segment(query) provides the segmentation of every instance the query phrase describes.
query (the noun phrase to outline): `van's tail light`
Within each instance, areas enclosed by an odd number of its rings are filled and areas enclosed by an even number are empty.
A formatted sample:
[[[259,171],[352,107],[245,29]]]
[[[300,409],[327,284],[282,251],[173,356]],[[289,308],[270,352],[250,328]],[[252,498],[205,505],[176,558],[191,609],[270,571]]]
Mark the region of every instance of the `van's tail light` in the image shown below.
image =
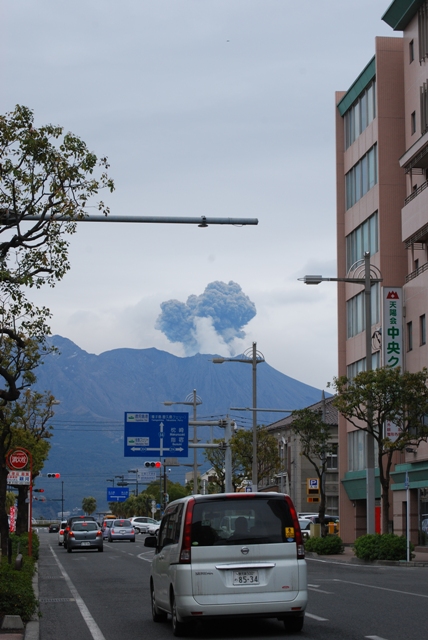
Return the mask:
[[[192,524],[193,512],[195,501],[194,499],[190,499],[187,505],[185,516],[182,544],[180,552],[179,561],[182,564],[191,562],[191,530]]]
[[[305,554],[303,538],[298,519],[297,513],[293,503],[291,499],[288,495],[284,495],[285,499],[288,505],[290,513],[292,517],[296,543],[297,551],[297,559],[305,559]]]
[[[60,535],[64,535],[64,530],[62,529],[60,529],[59,533]]]

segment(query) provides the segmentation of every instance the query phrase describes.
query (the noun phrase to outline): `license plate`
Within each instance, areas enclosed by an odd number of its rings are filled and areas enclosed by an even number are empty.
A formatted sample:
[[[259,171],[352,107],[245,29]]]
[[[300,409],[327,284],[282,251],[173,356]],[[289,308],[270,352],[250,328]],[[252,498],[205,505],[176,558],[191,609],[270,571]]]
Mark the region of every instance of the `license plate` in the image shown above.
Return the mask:
[[[81,546],[90,546],[90,542],[83,542],[82,541]]]
[[[242,570],[238,571],[233,571],[233,585],[240,585],[259,584],[259,576],[257,570]]]

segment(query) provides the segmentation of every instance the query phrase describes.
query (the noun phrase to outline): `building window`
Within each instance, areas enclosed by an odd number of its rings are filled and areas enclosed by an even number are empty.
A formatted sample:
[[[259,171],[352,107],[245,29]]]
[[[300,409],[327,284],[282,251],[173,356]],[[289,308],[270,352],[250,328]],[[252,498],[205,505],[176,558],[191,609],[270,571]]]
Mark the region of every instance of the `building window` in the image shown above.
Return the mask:
[[[424,134],[428,128],[428,82],[424,82],[420,88],[420,116],[421,134]]]
[[[416,130],[416,113],[414,110],[411,115],[411,133],[412,135],[415,134]]]
[[[418,11],[418,30],[419,52],[419,59],[421,63],[428,55],[428,2],[425,0],[425,1]]]
[[[356,376],[359,373],[366,370],[366,358],[363,358],[354,362],[347,366],[347,378],[352,381]],[[372,369],[377,369],[381,367],[381,363],[380,350],[372,354]]]
[[[346,209],[350,208],[364,196],[377,182],[377,144],[375,144],[351,169],[345,176],[346,202]]]
[[[414,42],[412,39],[409,44],[409,63],[412,63],[414,60]]]
[[[376,95],[375,88],[377,87],[374,79],[366,88],[359,97],[344,115],[345,139],[345,148],[347,149],[367,127],[372,122],[376,115]]]
[[[371,255],[373,255],[378,252],[378,213],[376,212],[363,223],[351,232],[346,238],[346,256],[347,272],[359,260],[363,259],[365,252],[369,251]]]
[[[338,468],[338,445],[336,444],[332,444],[331,447],[331,451],[327,456],[326,470],[337,470]]]
[[[334,516],[339,515],[339,500],[338,496],[326,496],[326,512],[330,515]]]
[[[364,291],[349,299],[346,304],[347,310],[347,337],[348,339],[359,334],[360,333],[365,330],[365,295]],[[373,325],[379,322],[380,306],[380,290],[379,283],[376,283],[371,286],[371,324]]]
[[[408,352],[413,350],[413,332],[412,323],[411,321],[407,323],[407,348]]]
[[[426,343],[426,318],[425,314],[424,314],[420,316],[420,345],[425,345]]]

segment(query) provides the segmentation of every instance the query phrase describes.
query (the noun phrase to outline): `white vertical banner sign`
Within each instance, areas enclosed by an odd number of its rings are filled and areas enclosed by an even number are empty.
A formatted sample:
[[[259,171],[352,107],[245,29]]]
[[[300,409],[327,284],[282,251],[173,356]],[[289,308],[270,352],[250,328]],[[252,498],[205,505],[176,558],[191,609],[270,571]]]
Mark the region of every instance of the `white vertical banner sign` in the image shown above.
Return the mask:
[[[382,328],[383,366],[393,368],[403,366],[403,326],[402,322],[403,314],[403,292],[401,287],[383,287],[383,321]]]
[[[390,368],[403,367],[403,314],[403,293],[401,287],[383,287],[383,301],[382,358],[383,365]],[[399,435],[399,426],[388,420],[384,426],[384,436],[392,442],[396,441]]]

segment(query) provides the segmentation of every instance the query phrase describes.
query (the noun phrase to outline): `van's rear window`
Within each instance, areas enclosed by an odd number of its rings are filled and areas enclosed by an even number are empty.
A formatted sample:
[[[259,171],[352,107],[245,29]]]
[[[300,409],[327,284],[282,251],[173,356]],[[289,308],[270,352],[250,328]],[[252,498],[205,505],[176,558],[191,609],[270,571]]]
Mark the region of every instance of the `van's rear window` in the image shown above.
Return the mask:
[[[294,539],[293,521],[286,501],[282,498],[234,498],[218,500],[197,501],[194,506],[192,528],[192,546],[229,545],[227,544],[276,543],[290,541]]]

